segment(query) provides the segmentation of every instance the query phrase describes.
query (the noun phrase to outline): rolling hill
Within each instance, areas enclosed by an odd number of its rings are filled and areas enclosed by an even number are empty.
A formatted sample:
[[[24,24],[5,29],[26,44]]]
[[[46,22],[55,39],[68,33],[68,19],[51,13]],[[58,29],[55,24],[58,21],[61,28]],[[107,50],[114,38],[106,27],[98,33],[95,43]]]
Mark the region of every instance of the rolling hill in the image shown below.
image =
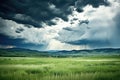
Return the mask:
[[[77,50],[65,51],[67,50],[59,51],[39,51],[26,49],[18,48],[12,48],[10,49],[0,49],[0,54],[1,58],[2,56],[11,57],[9,56],[19,57],[33,57],[31,56],[40,57],[74,57],[87,56],[102,55],[120,55],[120,49],[116,49],[110,48],[100,49],[86,50]]]

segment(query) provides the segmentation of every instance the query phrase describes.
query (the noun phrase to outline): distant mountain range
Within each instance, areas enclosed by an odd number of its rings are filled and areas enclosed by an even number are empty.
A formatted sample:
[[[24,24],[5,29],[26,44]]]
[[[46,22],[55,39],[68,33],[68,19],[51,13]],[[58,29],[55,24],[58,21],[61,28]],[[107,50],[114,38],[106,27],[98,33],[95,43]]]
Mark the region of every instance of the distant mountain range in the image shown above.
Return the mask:
[[[108,48],[100,49],[86,50],[77,50],[65,51],[67,50],[59,51],[39,51],[26,49],[18,48],[12,48],[8,49],[0,49],[0,56],[10,56],[21,57],[25,56],[24,57],[30,56],[28,57],[32,56],[43,57],[72,57],[87,56],[102,55],[120,55],[120,49]]]

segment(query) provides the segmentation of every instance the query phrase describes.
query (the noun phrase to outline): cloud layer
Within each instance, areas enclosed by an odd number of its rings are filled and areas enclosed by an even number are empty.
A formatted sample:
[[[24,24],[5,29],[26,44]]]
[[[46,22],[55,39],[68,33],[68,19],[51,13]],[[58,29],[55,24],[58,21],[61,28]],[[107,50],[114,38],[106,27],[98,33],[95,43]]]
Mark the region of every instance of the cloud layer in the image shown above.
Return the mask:
[[[113,1],[115,0],[35,0],[33,3],[33,0],[10,0],[4,1],[6,0],[1,0],[0,5],[0,45],[2,46],[7,45],[19,47],[41,50],[70,50],[77,49],[75,50],[84,49],[102,48],[111,47],[120,47],[120,31],[119,33],[120,27],[120,15],[119,7],[120,9],[120,4],[119,0]]]
[[[55,23],[54,23],[50,20],[56,17],[59,17],[66,21],[68,20],[67,16],[72,13],[73,9],[73,6],[77,8],[75,9],[80,12],[80,8],[81,10],[87,5],[92,5],[94,7],[100,7],[98,6],[103,5],[108,6],[109,4],[110,3],[106,0],[91,0],[93,1],[89,0],[34,0],[36,1],[30,0],[6,0],[8,1],[4,0],[1,0],[0,3],[0,15],[2,18],[12,20],[18,23],[20,23],[34,26],[35,27],[41,27],[43,26],[42,23],[46,23],[48,25],[55,25]]]

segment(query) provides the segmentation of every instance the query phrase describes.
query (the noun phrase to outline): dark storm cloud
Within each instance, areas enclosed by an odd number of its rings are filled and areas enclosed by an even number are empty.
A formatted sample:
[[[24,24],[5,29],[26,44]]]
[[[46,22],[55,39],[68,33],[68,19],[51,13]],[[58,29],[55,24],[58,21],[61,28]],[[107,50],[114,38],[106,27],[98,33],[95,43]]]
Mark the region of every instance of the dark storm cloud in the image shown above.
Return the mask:
[[[18,23],[27,24],[32,25],[36,27],[42,27],[41,22],[45,22],[49,25],[53,25],[53,23],[49,21],[55,17],[59,17],[63,19],[63,20],[67,20],[67,15],[71,13],[70,6],[74,5],[74,2],[77,0],[33,0],[35,1],[31,0],[0,0],[0,15],[2,18],[12,20],[17,22]],[[51,6],[53,7],[50,7]]]
[[[106,47],[110,46],[110,42],[107,40],[96,40],[98,39],[95,40],[84,39],[80,40],[68,42],[67,43],[75,45],[85,45],[89,46],[93,48],[100,47]]]
[[[20,33],[25,30],[22,28],[17,28],[16,31],[16,33]]]
[[[0,48],[9,47],[10,45],[10,47],[23,48],[29,49],[40,50],[41,48],[41,51],[44,47],[44,45],[36,45],[31,43],[27,44],[29,43],[24,43],[24,39],[14,39],[5,35],[1,34],[0,35]]]
[[[67,27],[62,29],[69,31],[73,31],[73,29],[69,27]]]
[[[56,23],[51,21],[45,21],[46,24],[50,26],[52,25],[56,25]]]
[[[6,23],[4,22],[6,21],[1,20],[1,17],[0,19],[0,29],[3,29]]]
[[[78,9],[75,9],[79,12],[83,12],[83,8],[87,5],[92,5],[92,7],[96,8],[100,6],[101,5],[109,6],[111,4],[107,1],[109,0],[77,0],[75,3],[75,7]]]
[[[80,25],[84,23],[87,24],[89,23],[89,20],[82,20],[78,21],[81,23],[79,23]]]
[[[33,0],[35,1],[31,0],[0,0],[0,17],[3,17],[1,18],[12,20],[18,23],[29,25],[31,25],[37,27],[42,27],[42,22],[44,22],[48,25],[55,25],[52,21],[51,23],[51,19],[56,18],[54,17],[59,17],[66,21],[68,20],[67,16],[72,13],[73,9],[72,5],[73,6],[77,7],[77,10],[80,12],[79,10],[86,6],[87,5],[92,5],[94,7],[99,7],[99,5],[103,5],[108,6],[109,4],[107,0],[77,0],[79,1],[75,0]]]
[[[1,34],[0,35],[0,45],[11,45],[18,46],[22,46],[22,44],[21,44],[23,41],[23,39],[14,39],[5,35]]]

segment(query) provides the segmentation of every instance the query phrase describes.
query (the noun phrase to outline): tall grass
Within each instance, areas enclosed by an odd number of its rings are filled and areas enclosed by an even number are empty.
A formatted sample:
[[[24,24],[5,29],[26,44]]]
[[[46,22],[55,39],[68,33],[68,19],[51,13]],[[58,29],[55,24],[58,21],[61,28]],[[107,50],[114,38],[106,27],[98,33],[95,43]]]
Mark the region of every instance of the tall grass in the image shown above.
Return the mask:
[[[0,80],[120,80],[120,58],[116,57],[112,58],[105,57],[91,58],[93,57],[69,58],[42,58],[18,57],[0,57]]]

